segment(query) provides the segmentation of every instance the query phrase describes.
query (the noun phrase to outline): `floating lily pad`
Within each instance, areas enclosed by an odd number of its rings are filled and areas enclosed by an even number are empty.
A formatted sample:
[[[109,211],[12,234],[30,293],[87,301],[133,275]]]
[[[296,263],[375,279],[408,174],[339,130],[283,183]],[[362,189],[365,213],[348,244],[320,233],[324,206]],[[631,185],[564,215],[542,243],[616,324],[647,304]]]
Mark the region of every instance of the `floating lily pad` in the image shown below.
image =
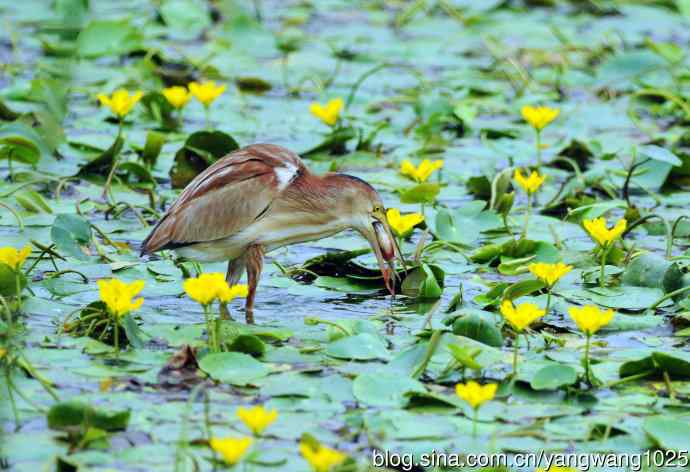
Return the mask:
[[[375,374],[362,374],[356,377],[353,383],[353,392],[357,400],[362,403],[370,406],[396,408],[404,407],[409,401],[410,394],[415,393],[423,393],[427,391],[422,384],[416,380],[395,374],[383,373]]]
[[[242,386],[247,385],[266,376],[271,372],[271,368],[267,365],[255,359],[251,356],[240,352],[225,352],[221,353],[214,353],[204,356],[199,362],[199,367],[216,381]]]

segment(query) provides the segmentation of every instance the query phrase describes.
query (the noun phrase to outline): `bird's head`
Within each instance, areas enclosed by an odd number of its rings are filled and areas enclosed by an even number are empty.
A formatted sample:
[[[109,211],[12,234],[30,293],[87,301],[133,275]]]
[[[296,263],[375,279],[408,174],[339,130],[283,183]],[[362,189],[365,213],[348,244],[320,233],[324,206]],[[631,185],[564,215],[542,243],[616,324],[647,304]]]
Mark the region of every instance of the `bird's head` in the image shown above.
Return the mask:
[[[395,262],[396,258],[404,265],[404,260],[388,223],[385,208],[379,195],[373,187],[359,178],[341,175],[347,179],[341,189],[341,195],[338,200],[344,214],[346,214],[352,228],[359,232],[369,243],[374,253],[380,269],[383,275],[385,284],[391,294],[395,294],[396,279]]]

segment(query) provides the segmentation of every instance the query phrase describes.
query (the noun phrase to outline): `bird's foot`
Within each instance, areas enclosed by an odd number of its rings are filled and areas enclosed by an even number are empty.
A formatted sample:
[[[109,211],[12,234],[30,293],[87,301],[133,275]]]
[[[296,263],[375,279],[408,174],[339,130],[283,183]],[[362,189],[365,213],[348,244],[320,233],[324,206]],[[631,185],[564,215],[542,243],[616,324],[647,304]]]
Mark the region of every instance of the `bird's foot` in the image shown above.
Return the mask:
[[[254,324],[254,320],[253,311],[252,309],[247,309],[245,313],[245,318],[246,324]]]

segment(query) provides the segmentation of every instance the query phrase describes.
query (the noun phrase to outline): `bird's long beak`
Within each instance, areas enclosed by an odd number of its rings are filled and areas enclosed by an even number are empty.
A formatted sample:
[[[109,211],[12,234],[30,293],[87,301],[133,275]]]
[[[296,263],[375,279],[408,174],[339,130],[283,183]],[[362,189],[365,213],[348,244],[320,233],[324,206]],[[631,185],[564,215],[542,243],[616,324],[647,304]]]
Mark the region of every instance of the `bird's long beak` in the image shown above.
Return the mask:
[[[375,255],[380,269],[382,273],[386,287],[391,294],[395,296],[395,290],[397,278],[397,274],[395,270],[395,261],[396,257],[401,257],[394,238],[390,229],[385,222],[375,221],[363,231],[361,231],[370,244]]]

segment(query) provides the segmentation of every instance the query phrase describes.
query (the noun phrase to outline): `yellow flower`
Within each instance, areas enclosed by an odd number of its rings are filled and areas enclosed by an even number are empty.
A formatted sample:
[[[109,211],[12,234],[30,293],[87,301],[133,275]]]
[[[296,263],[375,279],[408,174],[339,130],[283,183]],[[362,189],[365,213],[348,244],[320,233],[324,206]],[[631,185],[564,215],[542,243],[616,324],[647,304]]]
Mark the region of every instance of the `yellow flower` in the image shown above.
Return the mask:
[[[142,97],[143,93],[140,91],[135,92],[132,96],[126,89],[118,89],[109,97],[104,94],[99,94],[97,97],[102,105],[108,107],[112,113],[121,118],[127,115]]]
[[[114,383],[113,378],[111,377],[107,377],[99,382],[99,391],[102,392],[107,392],[111,390]]]
[[[559,116],[560,109],[541,106],[535,107],[529,106],[525,106],[520,110],[523,117],[535,130],[540,131]]]
[[[241,284],[233,285],[231,288],[224,279],[223,282],[218,284],[218,296],[219,300],[223,303],[227,303],[237,297],[247,297],[248,293],[248,286],[245,284]]]
[[[4,247],[0,248],[0,263],[3,263],[9,266],[13,269],[16,270],[20,269],[30,254],[32,249],[30,245],[26,245],[20,251],[13,247]]]
[[[627,228],[627,219],[622,219],[617,222],[613,228],[609,229],[607,227],[606,218],[601,217],[591,220],[584,220],[583,224],[590,237],[601,246],[604,247],[618,239]]]
[[[504,300],[501,305],[501,312],[506,319],[513,327],[516,331],[521,332],[536,320],[545,315],[545,310],[541,309],[536,305],[531,303],[523,303],[517,306],[513,305],[512,301],[508,300]]]
[[[0,347],[0,360],[4,358],[7,352],[7,349]]]
[[[188,296],[202,305],[207,305],[211,303],[218,297],[220,292],[226,289],[230,290],[225,279],[225,276],[221,273],[202,273],[199,277],[186,279],[183,283],[183,287]]]
[[[386,215],[389,224],[394,233],[400,237],[403,237],[408,235],[416,225],[424,221],[424,216],[419,213],[413,213],[401,216],[399,209],[388,209]]]
[[[312,114],[313,115],[318,118],[326,124],[332,127],[337,122],[341,111],[344,105],[344,102],[342,98],[337,98],[331,100],[324,106],[319,103],[315,102],[311,104],[309,109]]]
[[[163,89],[162,93],[169,103],[175,108],[180,109],[184,107],[188,102],[191,98],[191,94],[186,87],[180,86],[174,86],[167,88]]]
[[[144,298],[133,299],[143,289],[145,282],[142,280],[138,280],[131,283],[127,283],[117,279],[106,280],[102,279],[96,283],[98,283],[100,298],[106,305],[110,313],[114,316],[121,317],[132,311],[137,309],[143,304]]]
[[[255,406],[251,408],[246,408],[240,407],[237,411],[237,415],[241,420],[255,435],[259,435],[271,424],[278,418],[278,412],[274,409],[268,410],[262,405],[260,406]]]
[[[216,85],[216,81],[206,81],[201,83],[195,82],[188,83],[189,90],[194,97],[206,107],[207,107],[226,90],[226,85]]]
[[[299,444],[299,451],[305,459],[311,466],[314,472],[328,472],[334,467],[344,462],[348,455],[320,444],[315,447],[303,441]]]
[[[415,167],[409,160],[405,160],[401,163],[400,172],[402,174],[408,176],[419,183],[427,181],[431,174],[438,169],[442,168],[444,164],[444,160],[436,160],[432,162],[428,159],[424,159],[418,167]]]
[[[219,453],[227,464],[232,465],[236,464],[242,457],[253,443],[253,439],[249,437],[235,438],[218,438],[214,437],[209,440],[209,445],[215,452]]]
[[[459,397],[470,405],[473,409],[477,409],[484,403],[493,399],[497,389],[497,384],[488,384],[483,386],[474,381],[470,381],[464,384],[456,384],[456,393]]]
[[[514,175],[515,180],[523,190],[529,194],[535,193],[541,186],[545,180],[545,176],[541,175],[541,177],[537,171],[532,171],[529,176],[530,177],[525,177],[522,173],[520,169],[516,169]]]
[[[594,305],[588,305],[581,307],[570,307],[568,310],[569,314],[582,332],[589,336],[597,332],[602,327],[607,325],[613,318],[615,314],[612,309],[602,310],[598,307]]]
[[[557,281],[570,272],[573,268],[572,266],[564,264],[563,261],[555,264],[541,263],[533,263],[528,266],[529,271],[536,277],[546,283],[548,287],[553,287]]]

